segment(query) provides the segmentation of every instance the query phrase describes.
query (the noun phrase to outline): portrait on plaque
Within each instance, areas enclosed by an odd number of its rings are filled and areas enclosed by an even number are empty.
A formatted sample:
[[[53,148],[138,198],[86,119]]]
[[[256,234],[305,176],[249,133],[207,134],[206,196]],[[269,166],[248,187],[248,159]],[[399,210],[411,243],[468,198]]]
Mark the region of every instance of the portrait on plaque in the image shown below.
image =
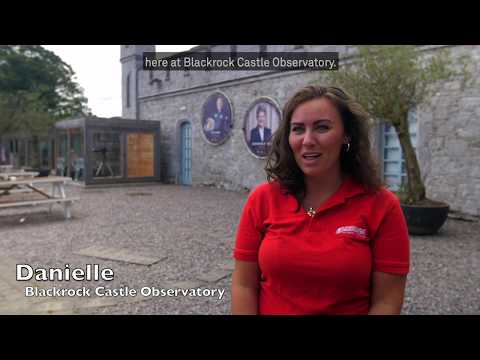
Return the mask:
[[[207,141],[215,145],[223,143],[229,136],[233,127],[232,108],[230,103],[226,96],[219,92],[217,92],[208,97],[203,107],[202,122],[202,129]]]
[[[245,116],[244,133],[246,143],[251,153],[258,157],[263,158],[267,156],[271,143],[272,138],[279,125],[281,113],[274,101],[267,98],[261,98],[253,103],[250,107]]]

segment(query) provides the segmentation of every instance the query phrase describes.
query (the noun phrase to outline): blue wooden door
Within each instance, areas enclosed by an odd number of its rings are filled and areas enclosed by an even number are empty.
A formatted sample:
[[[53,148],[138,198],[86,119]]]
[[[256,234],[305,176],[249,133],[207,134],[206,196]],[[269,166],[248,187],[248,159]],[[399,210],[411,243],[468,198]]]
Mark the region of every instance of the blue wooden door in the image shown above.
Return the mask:
[[[402,184],[406,184],[407,178],[404,155],[399,142],[395,129],[390,124],[383,124],[383,153],[382,151],[383,158],[383,174],[385,182],[391,190],[396,191],[399,189]],[[417,121],[415,109],[409,112],[409,117],[408,119],[411,142],[416,151],[417,141]]]
[[[191,128],[191,124],[186,122],[182,124],[181,129],[181,160],[180,169],[181,167],[180,176],[180,183],[183,185],[191,185],[192,182],[191,173],[192,144]]]

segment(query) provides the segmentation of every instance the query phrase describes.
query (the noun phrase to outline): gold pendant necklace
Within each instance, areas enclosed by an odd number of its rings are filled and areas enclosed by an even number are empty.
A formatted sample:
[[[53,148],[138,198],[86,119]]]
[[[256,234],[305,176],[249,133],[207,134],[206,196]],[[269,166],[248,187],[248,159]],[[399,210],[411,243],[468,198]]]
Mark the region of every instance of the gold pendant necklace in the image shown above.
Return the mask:
[[[313,207],[309,207],[307,211],[307,213],[310,217],[314,217],[316,213],[315,209]]]

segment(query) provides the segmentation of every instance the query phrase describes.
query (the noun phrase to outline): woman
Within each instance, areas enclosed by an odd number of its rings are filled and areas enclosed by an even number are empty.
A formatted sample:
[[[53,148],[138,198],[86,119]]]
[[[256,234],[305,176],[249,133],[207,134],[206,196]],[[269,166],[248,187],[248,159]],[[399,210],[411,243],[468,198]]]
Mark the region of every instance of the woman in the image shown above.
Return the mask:
[[[332,87],[308,86],[297,92],[285,105],[282,122],[274,137],[266,169],[268,181],[258,186],[249,196],[240,219],[234,253],[236,262],[232,285],[232,314],[399,314],[402,307],[407,274],[409,270],[409,239],[405,220],[398,200],[394,194],[382,187],[371,152],[369,137],[369,116],[354,99],[339,88]]]

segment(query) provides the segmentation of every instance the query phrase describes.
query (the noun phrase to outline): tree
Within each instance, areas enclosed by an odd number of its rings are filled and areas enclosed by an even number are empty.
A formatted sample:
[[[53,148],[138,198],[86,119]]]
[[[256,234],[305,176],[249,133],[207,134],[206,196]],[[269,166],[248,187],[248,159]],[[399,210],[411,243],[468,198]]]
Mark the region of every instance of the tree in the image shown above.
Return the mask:
[[[52,124],[61,119],[86,113],[88,109],[86,105],[87,100],[83,95],[83,89],[73,80],[74,72],[70,66],[62,61],[58,56],[38,45],[1,45],[0,50],[0,133],[24,131],[36,136],[46,131]]]
[[[401,45],[394,46],[376,45],[374,46],[355,46],[357,53],[350,64],[346,64],[337,71],[327,74],[327,80],[342,87],[359,101],[376,121],[385,121],[393,126],[398,136],[400,145],[405,157],[407,180],[404,191],[401,195],[402,202],[409,204],[422,202],[426,199],[425,188],[421,175],[418,160],[410,139],[408,120],[408,113],[413,106],[427,105],[437,90],[442,81],[448,81],[459,77],[464,87],[472,77],[467,69],[468,55],[454,61],[448,50],[436,50],[434,55],[422,53],[417,46]]]

